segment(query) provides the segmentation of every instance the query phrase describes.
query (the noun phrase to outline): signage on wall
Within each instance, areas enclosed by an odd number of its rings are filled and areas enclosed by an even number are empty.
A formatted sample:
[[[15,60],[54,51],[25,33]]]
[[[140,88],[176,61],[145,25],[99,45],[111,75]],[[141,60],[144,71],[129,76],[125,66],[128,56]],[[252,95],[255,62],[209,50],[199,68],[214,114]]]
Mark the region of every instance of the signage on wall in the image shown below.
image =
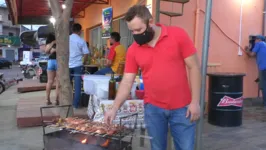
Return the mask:
[[[112,7],[109,7],[102,10],[102,38],[110,38],[110,35],[112,31],[112,23],[113,15],[113,11]]]
[[[241,107],[243,106],[243,97],[236,98],[232,98],[228,96],[224,96],[220,101],[217,106],[220,107],[226,107],[230,106]]]
[[[13,36],[0,36],[0,46],[1,44],[6,45],[11,45],[15,46],[16,45],[20,45],[20,41],[19,37]]]
[[[32,51],[23,51],[23,62],[31,62],[32,58]]]

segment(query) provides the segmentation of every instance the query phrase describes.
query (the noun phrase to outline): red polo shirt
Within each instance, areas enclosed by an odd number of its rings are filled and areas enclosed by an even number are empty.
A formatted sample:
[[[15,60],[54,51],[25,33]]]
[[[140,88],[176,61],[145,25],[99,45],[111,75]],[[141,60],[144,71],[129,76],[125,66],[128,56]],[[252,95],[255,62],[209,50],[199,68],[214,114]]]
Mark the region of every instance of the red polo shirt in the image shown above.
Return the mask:
[[[113,61],[115,57],[116,53],[115,49],[119,44],[120,46],[120,42],[117,42],[113,44],[110,48],[109,55],[108,53],[107,59]]]
[[[126,62],[125,69],[125,73],[137,73],[138,68],[140,67],[142,71],[143,76],[143,80],[145,87],[145,94],[144,99],[145,103],[149,103],[162,108],[170,110],[173,109],[181,108],[187,105],[191,102],[191,93],[187,76],[186,65],[184,59],[196,53],[196,49],[192,41],[189,37],[187,33],[182,29],[177,27],[167,27],[163,25],[158,24],[161,28],[161,34],[158,41],[155,46],[156,47],[151,47],[146,44],[141,46],[134,42],[130,47],[127,52]]]

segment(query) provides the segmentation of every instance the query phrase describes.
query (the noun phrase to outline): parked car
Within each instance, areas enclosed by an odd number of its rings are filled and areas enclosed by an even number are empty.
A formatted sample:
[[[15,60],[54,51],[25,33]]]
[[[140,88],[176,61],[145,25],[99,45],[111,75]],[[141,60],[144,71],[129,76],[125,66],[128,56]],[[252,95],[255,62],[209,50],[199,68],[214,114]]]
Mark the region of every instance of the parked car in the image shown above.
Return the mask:
[[[5,74],[1,73],[0,74],[0,94],[4,92],[5,90],[4,80],[3,75]]]
[[[5,58],[0,58],[0,68],[5,68],[6,67],[11,69],[12,67],[12,62],[11,62]]]

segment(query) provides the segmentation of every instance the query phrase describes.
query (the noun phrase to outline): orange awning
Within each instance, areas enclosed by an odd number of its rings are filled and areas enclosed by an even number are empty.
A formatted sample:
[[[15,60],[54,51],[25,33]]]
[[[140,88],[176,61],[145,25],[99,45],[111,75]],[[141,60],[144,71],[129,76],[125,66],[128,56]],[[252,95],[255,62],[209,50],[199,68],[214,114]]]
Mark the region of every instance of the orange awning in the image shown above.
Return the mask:
[[[13,24],[47,24],[49,23],[49,19],[51,16],[51,10],[48,4],[48,0],[5,0],[10,13],[10,20],[11,18]],[[85,12],[83,16],[78,14],[86,9],[85,8],[92,4],[109,4],[109,0],[74,0],[74,2],[72,10],[72,17],[84,17]],[[64,0],[59,0],[60,4],[63,4]]]

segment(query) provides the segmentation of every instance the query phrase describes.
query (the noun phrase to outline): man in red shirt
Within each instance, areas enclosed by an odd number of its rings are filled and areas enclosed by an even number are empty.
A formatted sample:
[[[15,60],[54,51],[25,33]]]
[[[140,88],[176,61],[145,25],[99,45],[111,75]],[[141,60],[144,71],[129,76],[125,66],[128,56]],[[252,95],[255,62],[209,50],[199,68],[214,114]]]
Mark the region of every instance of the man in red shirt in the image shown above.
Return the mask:
[[[141,68],[145,87],[145,94],[144,98],[145,108],[145,122],[148,133],[151,138],[151,146],[152,150],[165,150],[167,146],[167,139],[168,125],[170,127],[176,149],[181,150],[194,150],[195,121],[199,119],[200,115],[199,96],[200,98],[200,75],[199,64],[196,53],[196,50],[192,42],[187,34],[183,29],[176,27],[169,27],[159,24],[152,24],[152,17],[149,11],[145,6],[135,5],[129,9],[125,16],[125,20],[127,21],[128,28],[132,31],[135,41],[130,47],[127,52],[125,70],[125,72],[116,97],[114,103],[112,110],[105,114],[105,122],[111,124],[116,115],[117,111],[127,98],[139,67]],[[191,88],[189,85],[186,68],[188,68]]]
[[[121,44],[120,43],[121,36],[120,35],[118,32],[113,32],[111,33],[110,44],[113,46],[111,46],[109,54],[108,54],[106,67],[94,73],[96,75],[104,75],[110,73],[118,73],[119,64],[125,61],[126,52],[126,48]]]

